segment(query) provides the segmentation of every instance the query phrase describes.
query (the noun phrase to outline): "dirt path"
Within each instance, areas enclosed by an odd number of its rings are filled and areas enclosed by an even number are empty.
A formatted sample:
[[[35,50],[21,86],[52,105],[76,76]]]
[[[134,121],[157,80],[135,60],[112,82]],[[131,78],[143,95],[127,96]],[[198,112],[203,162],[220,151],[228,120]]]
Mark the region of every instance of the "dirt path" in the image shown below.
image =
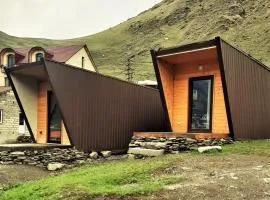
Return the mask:
[[[208,155],[204,156],[193,156],[185,159],[174,166],[167,168],[164,172],[176,174],[182,174],[184,180],[181,184],[171,185],[167,187],[164,191],[148,197],[138,198],[136,199],[182,199],[189,200],[187,199],[197,200],[201,199],[208,200],[223,200],[231,199],[235,200],[242,199],[270,199],[270,157],[257,156],[231,155]]]
[[[51,173],[50,172],[40,169],[40,168],[23,165],[0,165],[0,187],[4,185],[7,185],[16,183],[23,182],[39,178],[47,176]]]

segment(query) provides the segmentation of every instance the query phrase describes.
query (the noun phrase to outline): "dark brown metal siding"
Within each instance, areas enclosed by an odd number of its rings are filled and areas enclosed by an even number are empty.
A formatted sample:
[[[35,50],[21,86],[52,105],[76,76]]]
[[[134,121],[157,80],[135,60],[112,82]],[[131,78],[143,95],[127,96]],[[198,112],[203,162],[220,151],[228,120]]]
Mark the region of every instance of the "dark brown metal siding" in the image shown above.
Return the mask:
[[[139,86],[84,70],[68,67],[64,65],[48,61],[46,61],[46,67],[52,87],[62,112],[65,124],[72,143],[76,147],[85,151],[94,150],[118,150],[127,149],[129,143],[134,131],[164,131],[164,116],[158,90]]]
[[[234,134],[235,139],[257,139],[270,138],[270,72],[265,66],[249,57],[249,56],[225,42],[221,40],[221,45],[224,68],[229,102]]]

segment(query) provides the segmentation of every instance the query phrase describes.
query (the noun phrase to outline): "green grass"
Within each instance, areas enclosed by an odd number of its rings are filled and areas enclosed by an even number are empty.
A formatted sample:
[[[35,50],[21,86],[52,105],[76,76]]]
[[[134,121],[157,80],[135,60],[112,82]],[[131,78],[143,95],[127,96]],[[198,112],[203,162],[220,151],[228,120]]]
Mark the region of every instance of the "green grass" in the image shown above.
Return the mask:
[[[152,192],[162,188],[165,185],[180,182],[182,177],[172,176],[154,176],[150,174],[155,170],[168,166],[180,157],[171,155],[160,158],[141,160],[134,160],[112,161],[102,164],[97,164],[81,167],[73,171],[68,173],[46,178],[28,183],[15,185],[0,195],[0,199],[26,199],[30,200],[47,199],[71,199],[79,196],[98,195],[117,195],[121,196],[125,195],[144,194]]]
[[[170,0],[164,0],[159,4],[135,17],[105,31],[89,36],[67,40],[51,40],[27,38],[20,38],[9,36],[0,32],[0,47],[11,47],[41,45],[42,46],[58,44],[63,44],[86,43],[91,51],[95,62],[100,72],[106,74],[125,79],[124,70],[129,56],[134,55],[132,62],[135,72],[135,81],[145,79],[155,80],[153,67],[149,50],[154,48],[174,46],[184,43],[189,43],[202,40],[212,39],[218,35],[224,38],[235,45],[240,47],[258,59],[270,66],[270,59],[269,55],[270,51],[270,12],[269,10],[270,4],[268,0],[247,1],[220,1],[216,0],[198,1]]]
[[[187,159],[191,156],[217,156],[236,154],[270,156],[270,140],[257,140],[255,141],[235,142],[233,145],[224,145],[222,153],[208,154],[200,154],[196,152],[187,153],[183,153],[176,155],[166,155],[166,156],[142,160],[130,160],[130,159],[93,164],[73,169],[72,171],[38,180],[12,186],[4,191],[0,195],[0,200],[16,199],[20,200],[59,199],[79,199],[77,198],[105,195],[113,195],[117,196],[134,195],[144,195],[162,189],[165,185],[179,183],[182,181],[181,175],[177,176],[173,176],[167,173],[161,173],[166,167],[174,165],[182,159]]]
[[[242,154],[247,155],[245,154],[253,155],[270,156],[270,140],[251,140],[249,141],[238,141],[236,142],[232,145],[227,145],[223,146],[223,153],[227,153],[227,154],[231,153],[238,154]]]

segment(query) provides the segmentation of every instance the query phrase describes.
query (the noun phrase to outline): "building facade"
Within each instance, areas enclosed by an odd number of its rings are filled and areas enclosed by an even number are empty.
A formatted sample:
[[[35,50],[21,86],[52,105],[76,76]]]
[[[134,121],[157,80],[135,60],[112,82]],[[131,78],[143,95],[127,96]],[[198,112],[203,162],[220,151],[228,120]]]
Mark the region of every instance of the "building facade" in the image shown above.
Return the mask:
[[[269,102],[270,98],[270,69],[262,63],[241,50],[233,46],[219,37],[212,40],[189,44],[170,48],[155,50],[151,51],[159,88],[161,93],[161,98],[166,116],[166,120],[172,134],[185,135],[183,134],[201,135],[204,137],[225,137],[230,136],[236,139],[263,139],[270,138],[270,106]]]
[[[62,46],[40,47],[39,46],[28,48],[8,48],[0,49],[0,64],[1,68],[0,77],[0,113],[2,117],[2,121],[0,123],[0,143],[10,143],[15,142],[17,137],[20,135],[29,135],[29,132],[25,123],[24,116],[21,112],[18,105],[14,95],[10,87],[10,83],[4,70],[4,67],[12,68],[17,67],[21,64],[28,63],[37,62],[43,59],[43,58],[58,62],[67,64],[72,67],[76,67],[85,69],[91,71],[96,71],[95,65],[88,49],[86,45],[73,45],[71,46]]]
[[[82,69],[70,67],[69,65],[51,61],[45,59],[40,62],[25,64],[15,68],[5,68],[13,90],[21,109],[26,117],[26,122],[35,143],[49,143],[70,144],[74,146],[78,149],[86,152],[107,150],[116,151],[123,151],[127,150],[131,138],[134,132],[147,131],[161,131],[165,130],[164,121],[164,114],[159,96],[159,90],[142,86]]]

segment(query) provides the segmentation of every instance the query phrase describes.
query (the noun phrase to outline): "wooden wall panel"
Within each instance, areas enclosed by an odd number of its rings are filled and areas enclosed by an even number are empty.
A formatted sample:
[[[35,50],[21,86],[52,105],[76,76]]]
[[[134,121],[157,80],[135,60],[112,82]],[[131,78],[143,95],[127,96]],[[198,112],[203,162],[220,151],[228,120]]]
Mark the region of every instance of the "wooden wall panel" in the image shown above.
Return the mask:
[[[203,76],[214,75],[213,99],[213,103],[212,132],[215,133],[229,133],[229,131],[226,112],[223,92],[220,73],[217,61],[213,59],[212,61],[208,61],[204,63],[203,62],[197,63],[196,62],[183,64],[175,66],[175,75],[173,91],[173,97],[174,101],[173,108],[172,126],[174,132],[179,132],[188,133],[188,104],[189,78]],[[202,71],[198,70],[198,65],[204,66],[204,69]]]
[[[48,106],[47,93],[47,89],[48,85],[47,82],[41,82],[40,84],[39,82],[38,97],[38,102],[37,125],[37,134],[36,132],[37,138],[37,143],[47,143],[48,133]]]
[[[158,64],[163,89],[166,101],[166,103],[170,120],[171,123],[173,119],[173,86],[174,72],[171,66],[165,62],[159,61]]]

